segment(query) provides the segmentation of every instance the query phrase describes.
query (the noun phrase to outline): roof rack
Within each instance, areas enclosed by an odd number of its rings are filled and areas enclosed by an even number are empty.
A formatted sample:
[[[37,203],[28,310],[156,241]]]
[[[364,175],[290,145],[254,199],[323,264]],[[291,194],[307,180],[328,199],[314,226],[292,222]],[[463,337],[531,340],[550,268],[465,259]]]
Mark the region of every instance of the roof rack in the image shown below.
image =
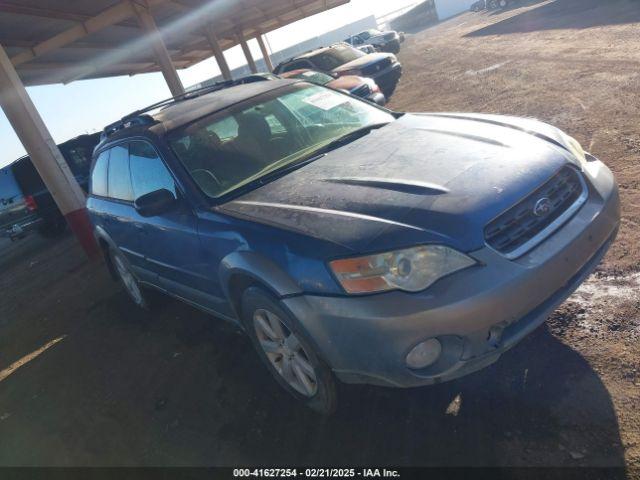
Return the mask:
[[[120,130],[133,126],[150,125],[155,123],[155,121],[150,115],[146,115],[142,115],[125,117],[113,123],[106,126],[101,134],[101,141],[107,138],[115,133]]]
[[[101,135],[101,141],[112,135],[117,131],[134,126],[152,125],[156,122],[152,116],[146,113],[153,110],[198,97],[234,85],[234,80],[217,82],[212,85],[198,88],[184,93],[180,95],[157,102],[146,107],[135,111],[123,117],[119,120],[106,126]]]

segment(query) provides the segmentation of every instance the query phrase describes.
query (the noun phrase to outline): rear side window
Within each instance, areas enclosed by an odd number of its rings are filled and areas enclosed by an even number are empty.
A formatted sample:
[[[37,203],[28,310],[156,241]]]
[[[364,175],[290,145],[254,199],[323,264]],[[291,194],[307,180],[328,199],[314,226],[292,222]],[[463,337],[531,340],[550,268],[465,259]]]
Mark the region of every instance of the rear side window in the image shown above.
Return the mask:
[[[155,150],[149,143],[141,141],[133,141],[130,145],[130,162],[131,176],[133,188],[133,194],[136,199],[145,194],[161,189],[165,189],[171,191],[176,197],[176,189],[174,180],[164,163]]]
[[[91,194],[98,196],[107,196],[107,184],[109,157],[109,150],[108,150],[101,153],[96,160],[91,177]]]
[[[131,178],[129,170],[129,157],[128,150],[126,145],[119,145],[112,148],[110,152],[108,182],[108,196],[115,199],[127,201],[133,201],[134,197],[131,182]]]

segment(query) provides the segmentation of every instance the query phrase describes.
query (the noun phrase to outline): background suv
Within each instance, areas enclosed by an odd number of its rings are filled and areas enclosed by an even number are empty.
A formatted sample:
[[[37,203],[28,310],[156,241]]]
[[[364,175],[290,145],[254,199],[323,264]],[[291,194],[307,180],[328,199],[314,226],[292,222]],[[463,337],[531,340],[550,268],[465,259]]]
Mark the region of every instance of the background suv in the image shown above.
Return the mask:
[[[381,53],[367,54],[345,43],[340,43],[329,47],[323,47],[303,54],[283,62],[274,69],[274,73],[279,74],[296,70],[313,70],[331,74],[337,76],[358,76],[372,78],[380,88],[387,99],[393,93],[402,74],[402,67],[395,55],[388,53]]]
[[[369,44],[378,50],[384,52],[388,52],[396,54],[400,52],[401,38],[397,31],[380,31],[376,29],[369,29],[349,37],[346,42],[356,47]]]
[[[36,230],[45,237],[54,236],[61,233],[66,229],[67,223],[28,155],[20,158],[0,170],[0,237],[4,236],[13,239],[20,238]],[[98,144],[100,133],[82,135],[57,145],[61,153],[82,189],[87,192],[93,148]]]

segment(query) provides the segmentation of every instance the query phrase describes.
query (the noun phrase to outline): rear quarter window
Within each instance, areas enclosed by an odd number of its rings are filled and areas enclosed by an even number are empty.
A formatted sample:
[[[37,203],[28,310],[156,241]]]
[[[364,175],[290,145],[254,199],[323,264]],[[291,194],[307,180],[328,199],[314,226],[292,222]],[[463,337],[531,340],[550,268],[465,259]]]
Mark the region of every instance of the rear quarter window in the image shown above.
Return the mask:
[[[108,196],[118,200],[129,201],[133,201],[134,197],[131,182],[131,177],[129,169],[129,154],[127,145],[117,145],[111,149],[108,172]]]
[[[108,193],[108,188],[107,184],[108,174],[109,152],[108,150],[101,153],[96,160],[91,177],[91,192],[93,195],[106,197]]]

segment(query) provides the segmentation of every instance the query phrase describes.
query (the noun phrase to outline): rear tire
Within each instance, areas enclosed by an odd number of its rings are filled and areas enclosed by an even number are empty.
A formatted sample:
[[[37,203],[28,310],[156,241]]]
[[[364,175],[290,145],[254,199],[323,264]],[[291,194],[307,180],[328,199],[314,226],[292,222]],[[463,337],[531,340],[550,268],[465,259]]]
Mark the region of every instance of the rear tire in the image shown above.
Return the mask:
[[[263,363],[275,379],[287,392],[310,408],[324,415],[330,415],[335,411],[337,403],[336,387],[333,374],[326,364],[321,360],[302,330],[298,321],[286,311],[278,299],[259,287],[249,287],[242,295],[242,321],[254,347]]]

